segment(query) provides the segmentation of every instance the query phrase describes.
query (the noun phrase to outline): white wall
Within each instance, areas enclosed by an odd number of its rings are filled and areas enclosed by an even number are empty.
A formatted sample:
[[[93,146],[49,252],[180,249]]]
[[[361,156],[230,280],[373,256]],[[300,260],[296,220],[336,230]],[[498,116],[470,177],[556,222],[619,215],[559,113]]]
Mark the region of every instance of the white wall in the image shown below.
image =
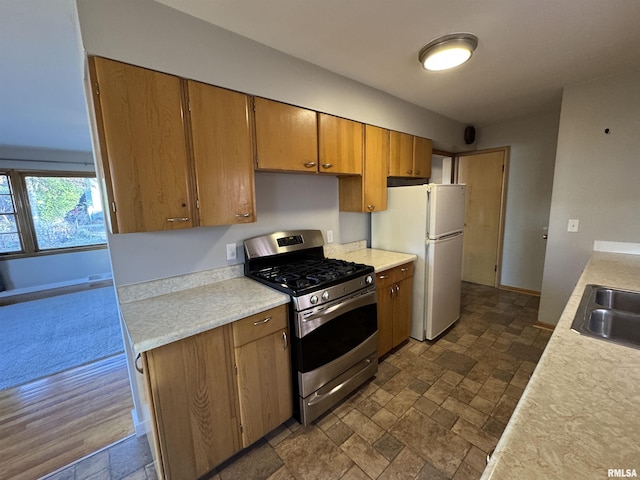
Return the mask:
[[[462,149],[464,125],[270,48],[152,1],[76,0],[83,43],[87,52],[233,89],[380,126],[432,138],[436,147],[455,151]],[[258,222],[252,225],[200,228],[184,231],[110,236],[109,243],[113,259],[114,281],[120,285],[226,265],[225,243],[240,243],[245,238],[286,228],[307,228],[332,229],[337,243],[367,239],[369,234],[369,214],[338,213],[337,178],[331,177],[261,173],[256,175],[256,195]]]
[[[559,119],[559,112],[537,117],[517,120],[485,127],[479,129],[477,145],[479,150],[510,145],[510,160],[509,164],[501,281],[502,285],[541,292],[546,243],[542,236],[548,226]]]
[[[591,254],[594,240],[633,242],[640,242],[640,114],[640,69],[626,74],[604,78],[565,87],[562,101],[547,250],[538,321],[550,324],[556,324],[582,270]],[[568,219],[579,219],[579,233],[567,233]]]
[[[0,264],[0,272],[7,290],[3,295],[12,295],[88,281],[88,276],[110,274],[111,269],[108,249],[99,249],[87,251],[12,259],[1,259]],[[0,145],[0,169],[9,169],[76,172],[94,172],[94,162],[91,152],[30,149]]]

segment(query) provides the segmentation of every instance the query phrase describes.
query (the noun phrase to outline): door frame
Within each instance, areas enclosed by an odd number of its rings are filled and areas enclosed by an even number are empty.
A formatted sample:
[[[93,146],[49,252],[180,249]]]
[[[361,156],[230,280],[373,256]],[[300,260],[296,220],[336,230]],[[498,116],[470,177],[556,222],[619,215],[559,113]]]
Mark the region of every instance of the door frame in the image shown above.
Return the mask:
[[[498,224],[498,242],[496,254],[496,274],[494,280],[494,287],[503,289],[507,288],[501,284],[501,274],[504,239],[504,231],[506,211],[507,191],[509,170],[510,150],[510,146],[505,146],[486,149],[455,153],[454,156],[454,163],[455,181],[458,182],[459,157],[488,153],[499,152],[503,152],[504,158],[504,163],[502,175],[500,205]]]

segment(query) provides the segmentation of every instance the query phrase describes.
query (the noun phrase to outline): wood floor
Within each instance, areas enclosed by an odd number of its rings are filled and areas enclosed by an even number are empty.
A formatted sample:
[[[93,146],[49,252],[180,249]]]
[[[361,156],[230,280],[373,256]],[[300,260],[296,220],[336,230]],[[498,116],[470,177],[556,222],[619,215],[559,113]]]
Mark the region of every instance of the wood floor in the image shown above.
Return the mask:
[[[25,385],[0,392],[0,480],[32,480],[41,477],[134,433],[131,415],[133,406],[124,353],[89,365],[80,367]]]

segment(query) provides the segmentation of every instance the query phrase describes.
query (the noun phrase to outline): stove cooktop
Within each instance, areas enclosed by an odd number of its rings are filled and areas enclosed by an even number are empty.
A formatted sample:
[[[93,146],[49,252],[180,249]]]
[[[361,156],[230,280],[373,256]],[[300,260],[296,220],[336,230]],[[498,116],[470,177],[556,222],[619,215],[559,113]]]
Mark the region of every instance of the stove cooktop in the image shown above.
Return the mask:
[[[374,269],[372,266],[330,258],[314,258],[266,268],[250,273],[249,276],[263,283],[293,296],[300,296],[338,284],[366,274],[373,273]]]

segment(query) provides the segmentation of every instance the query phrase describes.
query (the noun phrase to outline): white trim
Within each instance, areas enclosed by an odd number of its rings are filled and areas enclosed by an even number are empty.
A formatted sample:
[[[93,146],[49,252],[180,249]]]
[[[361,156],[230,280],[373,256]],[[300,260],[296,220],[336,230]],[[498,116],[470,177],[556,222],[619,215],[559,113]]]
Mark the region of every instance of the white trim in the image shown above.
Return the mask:
[[[616,253],[629,254],[636,255],[640,255],[640,244],[636,243],[617,242],[605,241],[599,241],[595,240],[593,249],[594,251]]]

